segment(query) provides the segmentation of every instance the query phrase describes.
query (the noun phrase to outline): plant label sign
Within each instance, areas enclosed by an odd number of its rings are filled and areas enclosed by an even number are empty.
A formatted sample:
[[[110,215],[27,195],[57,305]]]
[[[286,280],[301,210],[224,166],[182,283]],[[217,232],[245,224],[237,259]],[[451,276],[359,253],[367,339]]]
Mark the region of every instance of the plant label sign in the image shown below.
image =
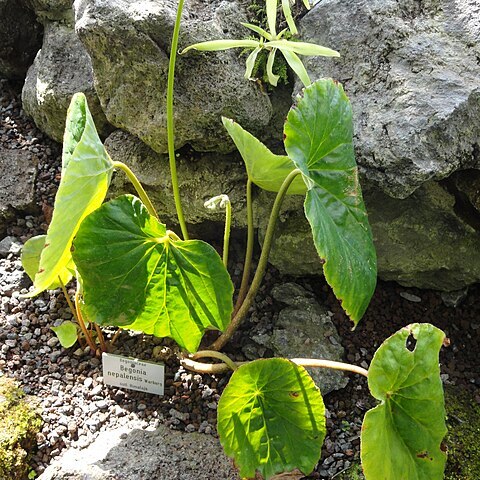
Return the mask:
[[[165,368],[164,364],[145,361],[113,354],[103,353],[102,357],[103,363],[103,373],[104,383],[108,385],[160,395],[164,395],[164,384]]]

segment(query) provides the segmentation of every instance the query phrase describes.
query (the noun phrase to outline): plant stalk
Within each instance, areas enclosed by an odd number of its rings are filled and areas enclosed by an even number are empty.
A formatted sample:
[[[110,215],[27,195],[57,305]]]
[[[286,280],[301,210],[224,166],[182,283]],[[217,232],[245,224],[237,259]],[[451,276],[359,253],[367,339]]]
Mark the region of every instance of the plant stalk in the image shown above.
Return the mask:
[[[75,307],[72,302],[64,284],[62,281],[60,276],[58,276],[58,281],[67,303],[72,314],[74,319],[79,323],[78,318]]]
[[[210,351],[200,351],[190,357],[181,359],[181,364],[188,369],[199,373],[218,374],[225,373],[231,370],[236,370],[239,366],[251,363],[250,361],[234,363],[230,358],[228,363],[209,364],[196,361],[196,359],[204,357],[214,357],[213,353],[219,354],[215,358],[222,358],[225,360],[225,355]],[[320,359],[299,358],[289,359],[297,365],[309,368],[325,368],[337,370],[347,371],[368,377],[368,370],[358,366],[346,363]]]
[[[231,370],[235,371],[238,367],[238,365],[226,355],[220,352],[216,351],[206,350],[198,351],[190,357],[194,360],[199,358],[203,358],[207,357],[219,359],[223,361],[225,365],[227,365]]]
[[[160,219],[150,199],[145,191],[143,187],[133,172],[127,165],[121,162],[113,162],[114,168],[118,168],[122,170],[127,176],[133,185],[139,196],[142,201],[151,215],[158,219]]]
[[[223,256],[223,263],[226,269],[228,267],[229,245],[231,226],[232,212],[232,208],[229,199],[226,203],[225,208],[226,213],[225,214],[225,229],[224,233]]]
[[[100,328],[99,325],[93,322],[99,341],[102,352],[107,352],[107,346],[104,338],[103,333]]]
[[[83,318],[80,308],[80,293],[77,291],[75,295],[75,304],[78,321],[78,322],[83,333],[86,339],[88,345],[93,353],[94,355],[96,351],[96,347],[92,339],[90,334],[87,329],[85,324]]]
[[[254,300],[262,281],[268,262],[268,258],[273,241],[276,222],[285,196],[291,184],[295,178],[300,173],[300,169],[294,169],[285,179],[280,189],[277,194],[270,216],[266,232],[262,251],[255,274],[250,287],[244,301],[227,328],[211,346],[210,350],[220,350],[230,339],[246,316],[250,307]]]
[[[113,336],[109,343],[110,347],[112,347],[120,335],[122,330],[123,329],[119,328],[118,329]]]
[[[188,240],[189,238],[183,212],[179,190],[175,154],[174,131],[174,77],[180,27],[183,8],[184,0],[179,0],[174,28],[171,45],[167,83],[167,97],[166,101],[167,121],[167,135],[169,162],[175,205],[178,219],[184,240]]]
[[[233,316],[235,316],[242,304],[245,298],[247,292],[251,269],[253,252],[254,240],[253,210],[252,193],[252,181],[248,178],[246,186],[247,218],[247,246],[245,255],[244,266],[241,283],[237,299],[233,313]]]

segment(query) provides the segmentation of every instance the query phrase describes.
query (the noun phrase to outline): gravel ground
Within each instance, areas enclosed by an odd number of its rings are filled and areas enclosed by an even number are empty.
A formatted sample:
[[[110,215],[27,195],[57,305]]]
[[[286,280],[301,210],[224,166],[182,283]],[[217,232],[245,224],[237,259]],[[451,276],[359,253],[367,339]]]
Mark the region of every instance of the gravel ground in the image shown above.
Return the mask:
[[[31,282],[22,272],[18,248],[15,243],[0,254],[0,373],[19,380],[26,392],[39,397],[45,422],[42,431],[38,436],[32,467],[39,473],[65,448],[74,445],[84,448],[101,432],[131,421],[139,422],[145,429],[162,423],[173,429],[216,435],[215,427],[217,401],[229,378],[194,374],[183,371],[174,357],[168,357],[170,343],[152,337],[122,332],[116,343],[116,353],[147,359],[158,359],[159,354],[166,362],[166,395],[162,397],[108,387],[103,384],[100,360],[90,354],[88,347],[83,349],[77,345],[67,350],[62,348],[49,328],[72,318],[63,294],[58,291],[44,293],[34,299],[21,299],[19,295],[26,292]],[[316,294],[334,314],[334,321],[341,334],[346,353],[346,360],[367,368],[376,349],[384,339],[404,325],[415,322],[430,322],[443,329],[451,341],[451,346],[441,352],[442,377],[445,382],[464,388],[480,403],[479,352],[480,324],[479,286],[471,287],[459,308],[447,307],[438,293],[405,288],[392,283],[380,282],[368,312],[355,332],[328,287],[318,278],[293,279],[282,276],[270,268],[249,319],[225,351],[235,360],[244,360],[243,349],[251,349],[248,339],[248,329],[267,330],[278,310],[270,295],[271,288],[280,282],[295,281]],[[18,217],[8,228],[7,234],[21,244],[31,237],[46,231],[59,178],[60,147],[42,135],[23,114],[19,100],[19,86],[1,81],[0,86],[0,141],[5,148],[29,149],[39,157],[39,170],[36,188],[38,214]],[[351,375],[350,384],[343,390],[326,396],[328,435],[325,442],[321,461],[311,478],[334,478],[358,459],[362,416],[374,403],[369,395],[365,378]],[[234,271],[239,272],[239,265],[234,265]],[[268,355],[264,348],[259,354]]]

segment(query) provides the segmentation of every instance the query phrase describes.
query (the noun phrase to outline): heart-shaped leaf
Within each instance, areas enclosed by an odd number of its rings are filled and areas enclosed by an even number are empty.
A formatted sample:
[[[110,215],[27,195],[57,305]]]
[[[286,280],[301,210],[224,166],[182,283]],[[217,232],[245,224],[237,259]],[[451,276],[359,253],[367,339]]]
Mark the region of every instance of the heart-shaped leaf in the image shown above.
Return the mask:
[[[209,244],[198,240],[180,241],[149,213],[140,200],[131,195],[124,195],[105,204],[86,218],[82,224],[74,241],[73,257],[82,278],[84,293],[84,311],[88,319],[101,325],[112,325],[125,327],[161,337],[172,337],[182,348],[195,352],[206,328],[224,330],[229,323],[232,310],[233,285],[219,255]]]
[[[278,473],[292,471],[297,468],[305,474],[309,474],[313,470],[321,455],[321,449],[325,435],[325,409],[320,392],[305,369],[285,359],[275,358],[258,360],[241,366],[233,374],[219,401],[217,425],[221,442],[227,455],[233,457],[242,477],[253,478],[257,469],[263,477],[268,480]]]
[[[319,255],[324,261],[324,275],[337,297],[342,301],[342,307],[356,325],[364,313],[375,289],[377,272],[375,250],[359,183],[352,140],[352,113],[350,104],[341,86],[331,80],[320,80],[305,89],[303,98],[299,98],[297,105],[292,107],[288,115],[284,130],[286,151],[293,162],[301,171],[308,188],[305,204],[305,212],[312,229],[314,242]]]
[[[31,238],[25,243],[22,249],[21,258],[22,265],[25,271],[32,281],[34,281],[36,273],[38,272],[41,254],[45,245],[46,235],[40,235]],[[65,285],[70,281],[74,274],[75,270],[75,266],[71,258],[69,264],[59,271],[59,275],[61,282]],[[53,290],[60,287],[61,285],[57,277],[48,288]]]
[[[74,322],[67,321],[56,327],[51,327],[51,328],[59,339],[61,345],[65,348],[69,348],[75,344],[77,340],[77,326]]]
[[[429,324],[413,324],[401,330],[385,341],[376,352],[368,372],[368,380],[370,391],[382,403],[365,414],[361,437],[361,458],[366,480],[397,480],[401,479],[430,480],[442,480],[447,455],[441,450],[441,443],[446,433],[444,398],[439,366],[439,352],[445,337],[442,331]]]
[[[228,118],[222,117],[222,121],[224,126],[233,140],[244,161],[249,179],[258,186],[266,191],[278,192],[284,180],[296,167],[293,163],[286,155],[277,155],[273,153],[261,142],[251,134],[242,128],[239,124]],[[292,183],[287,193],[292,194],[305,194],[307,190],[304,182],[301,177],[297,177]]]
[[[107,192],[113,169],[113,164],[98,136],[85,96],[81,93],[76,93],[72,99],[67,116],[64,150],[62,163],[64,167],[62,177],[56,197],[52,220],[48,230],[44,248],[41,255],[39,269],[35,277],[34,285],[35,289],[28,296],[36,295],[50,286],[71,260],[70,250],[72,241],[81,223],[86,216],[101,205]]]

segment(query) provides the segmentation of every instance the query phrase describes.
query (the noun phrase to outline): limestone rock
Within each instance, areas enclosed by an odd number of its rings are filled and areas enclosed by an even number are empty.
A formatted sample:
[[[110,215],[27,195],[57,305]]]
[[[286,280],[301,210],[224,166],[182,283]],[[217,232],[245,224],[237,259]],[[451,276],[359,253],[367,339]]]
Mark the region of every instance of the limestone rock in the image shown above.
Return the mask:
[[[480,63],[480,3],[473,0],[427,0],[420,2],[413,0],[324,0],[315,6],[299,23],[303,40],[330,46],[343,55],[337,60],[310,57],[305,63],[313,80],[320,77],[332,77],[343,83],[352,103],[354,114],[357,157],[369,180],[386,193],[396,198],[405,198],[427,181],[443,179],[455,171],[468,168],[480,168]]]
[[[165,98],[169,49],[172,35],[177,3],[172,1],[145,1],[113,2],[102,0],[77,0],[75,4],[76,30],[92,60],[96,89],[106,116],[110,123],[135,135],[157,152],[167,152]],[[269,99],[255,83],[244,80],[244,58],[239,58],[238,49],[219,52],[191,52],[177,59],[175,87],[176,128],[175,137],[177,149],[188,143],[197,151],[215,151],[224,152],[233,150],[233,145],[221,123],[221,115],[232,117],[256,133],[265,128],[272,116],[272,107]],[[180,50],[196,42],[222,38],[244,38],[247,32],[238,22],[247,18],[239,2],[208,2],[190,2],[185,5],[179,45]]]
[[[30,0],[38,19],[43,22],[54,21],[62,22],[66,24],[73,25],[74,17],[72,6],[73,6],[73,0]]]
[[[24,77],[35,56],[41,45],[42,27],[37,21],[34,11],[31,9],[27,1],[23,0],[0,0],[0,75],[12,79]]]
[[[447,291],[459,290],[480,280],[480,256],[477,249],[480,244],[480,230],[477,226],[478,219],[463,214],[456,198],[446,187],[436,182],[428,182],[409,197],[403,200],[395,199],[379,191],[365,192],[365,199],[377,251],[379,276],[385,280],[395,280],[403,285]],[[269,260],[282,271],[298,275],[320,273],[321,268],[311,236],[310,227],[305,219],[299,201],[299,208],[294,212],[288,212],[284,222],[279,222],[278,235]]]
[[[206,435],[176,431],[161,426],[154,431],[147,431],[125,427],[107,432],[101,432],[96,440],[86,450],[70,449],[52,463],[38,480],[135,480],[151,478],[158,480],[177,480],[188,479],[209,480],[214,478],[235,480],[239,478],[230,460],[224,454],[217,438]]]
[[[0,175],[0,234],[5,227],[6,220],[10,219],[16,211],[32,211],[34,208],[34,185],[37,173],[37,168],[38,160],[32,153],[25,150],[12,150],[4,148],[0,146],[0,172],[8,172],[8,175]]]
[[[273,350],[275,356],[287,358],[311,358],[342,361],[344,352],[337,330],[331,320],[331,314],[323,307],[300,285],[293,283],[286,283],[272,288],[272,296],[276,301],[289,306],[281,310],[273,328],[271,335],[252,335],[252,340]],[[342,372],[326,369],[308,369],[311,376],[324,395],[334,390],[344,388],[349,381]]]
[[[56,141],[62,142],[65,125],[66,113],[73,94],[77,92],[84,92],[87,98],[99,132],[105,132],[108,127],[93,86],[92,68],[89,57],[72,28],[58,22],[46,23],[43,45],[28,73],[22,93],[22,100],[25,111],[32,117],[39,128]]]
[[[244,165],[240,158],[211,153],[201,154],[184,150],[177,156],[177,169],[181,197],[186,221],[192,224],[202,223],[206,221],[223,222],[225,215],[224,211],[214,211],[204,208],[204,202],[212,197],[223,193],[228,194],[234,211],[234,225],[242,227],[246,225],[246,215],[245,190],[246,174]],[[132,169],[151,197],[163,222],[176,223],[176,215],[169,168],[168,155],[158,154],[133,136],[119,130],[112,133],[105,142],[105,146],[113,160],[125,163]],[[127,191],[137,195],[124,173],[118,172],[112,183],[111,192],[114,196]]]

